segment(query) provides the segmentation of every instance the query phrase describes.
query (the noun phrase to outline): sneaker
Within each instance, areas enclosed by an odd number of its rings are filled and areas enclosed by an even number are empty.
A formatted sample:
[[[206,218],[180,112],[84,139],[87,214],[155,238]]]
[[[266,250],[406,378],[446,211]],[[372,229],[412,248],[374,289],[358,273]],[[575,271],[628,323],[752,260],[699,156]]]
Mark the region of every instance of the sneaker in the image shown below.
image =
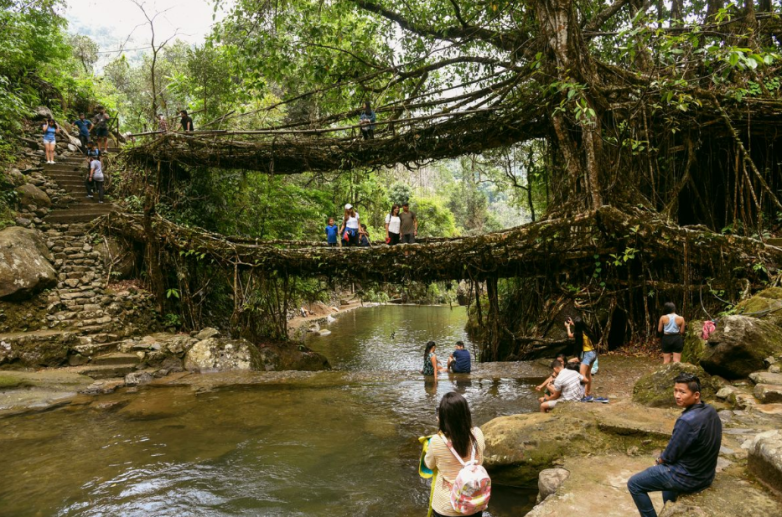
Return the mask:
[[[100,204],[103,204],[103,201],[99,201]]]
[[[87,195],[86,197],[91,199],[92,197],[93,199],[93,195]]]
[[[581,399],[582,402],[592,402],[594,401],[594,397],[592,396],[586,396]]]

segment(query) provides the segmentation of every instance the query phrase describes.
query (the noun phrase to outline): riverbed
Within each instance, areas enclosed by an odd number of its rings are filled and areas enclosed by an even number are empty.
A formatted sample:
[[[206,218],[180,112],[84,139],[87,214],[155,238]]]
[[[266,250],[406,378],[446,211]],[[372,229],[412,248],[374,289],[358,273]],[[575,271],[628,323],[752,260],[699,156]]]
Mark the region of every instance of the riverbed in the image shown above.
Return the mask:
[[[346,313],[328,327],[332,335],[308,338],[307,345],[329,357],[334,372],[257,373],[189,375],[99,397],[81,397],[63,408],[0,420],[0,457],[4,472],[0,493],[0,515],[19,516],[177,515],[196,516],[271,515],[424,515],[429,491],[416,469],[420,448],[416,437],[436,431],[435,409],[441,395],[453,390],[463,393],[470,403],[477,426],[497,416],[535,410],[535,396],[531,389],[541,370],[525,363],[476,365],[472,375],[444,375],[436,385],[420,377],[424,344],[431,339],[440,344],[438,355],[443,362],[457,339],[472,347],[463,330],[466,317],[464,308],[380,306]],[[534,491],[495,485],[489,516],[521,516],[534,504]]]

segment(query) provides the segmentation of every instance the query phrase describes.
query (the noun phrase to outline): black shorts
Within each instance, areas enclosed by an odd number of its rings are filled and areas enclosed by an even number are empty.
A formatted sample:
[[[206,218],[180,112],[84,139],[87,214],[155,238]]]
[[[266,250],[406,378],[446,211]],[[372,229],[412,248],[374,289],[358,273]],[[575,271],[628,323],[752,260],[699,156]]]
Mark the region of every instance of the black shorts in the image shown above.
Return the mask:
[[[684,345],[684,340],[682,334],[667,334],[662,336],[661,343],[662,352],[666,354],[675,353],[682,353]]]
[[[400,240],[400,234],[391,232],[389,231],[388,236],[389,234],[390,240],[389,244],[391,245],[395,245],[399,244]]]
[[[101,138],[109,137],[108,136],[109,132],[107,128],[96,128],[96,137]]]
[[[409,233],[407,234],[403,234],[401,237],[401,243],[406,244],[414,244],[415,242],[415,234],[413,233]]]

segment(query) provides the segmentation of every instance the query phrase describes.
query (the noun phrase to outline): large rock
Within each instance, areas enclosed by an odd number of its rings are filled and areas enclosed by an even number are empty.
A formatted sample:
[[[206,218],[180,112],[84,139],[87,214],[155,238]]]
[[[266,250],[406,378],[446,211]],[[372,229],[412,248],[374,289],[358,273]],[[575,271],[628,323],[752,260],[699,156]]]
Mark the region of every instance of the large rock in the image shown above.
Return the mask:
[[[754,317],[768,321],[782,327],[782,288],[778,287],[773,287],[764,290],[736,305],[735,312],[741,315]]]
[[[656,448],[662,448],[668,442],[678,412],[627,404],[619,412],[614,405],[598,405],[573,402],[559,404],[553,412],[546,414],[540,413],[513,415],[495,418],[481,427],[486,439],[485,465],[496,483],[514,486],[536,486],[540,472],[545,469],[555,467],[566,457],[597,455],[610,451],[625,454],[629,448],[635,448],[642,453],[650,452]]]
[[[16,187],[24,185],[27,181],[25,177],[18,168],[10,168],[6,174],[6,178],[12,185]]]
[[[666,504],[664,509],[658,513],[659,517],[768,517],[782,514],[782,504],[771,494],[761,489],[755,484],[743,479],[718,473],[711,487],[696,494],[687,494],[679,496],[676,502]],[[659,494],[653,494],[653,500],[659,500]]]
[[[778,385],[761,384],[757,384],[754,389],[754,396],[764,404],[773,403],[782,403],[782,386]]]
[[[33,120],[40,120],[44,121],[49,119],[53,119],[54,117],[53,113],[49,107],[39,106],[33,110]]]
[[[764,367],[764,358],[782,353],[782,329],[772,323],[752,317],[734,315],[723,318],[719,323],[717,329],[709,339],[705,350],[699,363],[707,372],[730,379],[743,378]]]
[[[10,227],[0,231],[0,299],[17,300],[25,299],[46,288],[53,287],[57,280],[56,273],[51,263],[53,258],[45,243],[37,231],[17,227]]]
[[[46,208],[51,207],[51,200],[47,194],[33,184],[25,184],[16,188],[17,194],[18,192],[20,202],[23,206],[34,205],[40,208]]]
[[[241,370],[254,370],[259,371],[264,370],[263,360],[257,347],[244,339],[232,339],[211,337],[198,342],[186,353],[184,365],[187,370],[210,371]]]
[[[779,493],[782,493],[782,432],[778,430],[773,430],[756,435],[753,441],[749,452],[748,463],[748,468],[753,475],[762,482]]]
[[[688,322],[685,334],[684,343],[681,359],[684,362],[698,365],[705,352],[707,341],[701,338],[703,326],[703,321],[697,320]]]
[[[676,406],[673,394],[674,380],[680,373],[686,373],[697,375],[701,382],[701,400],[713,399],[715,395],[710,376],[700,367],[686,363],[670,363],[644,376],[636,382],[633,392],[633,401],[646,406],[663,408]]]

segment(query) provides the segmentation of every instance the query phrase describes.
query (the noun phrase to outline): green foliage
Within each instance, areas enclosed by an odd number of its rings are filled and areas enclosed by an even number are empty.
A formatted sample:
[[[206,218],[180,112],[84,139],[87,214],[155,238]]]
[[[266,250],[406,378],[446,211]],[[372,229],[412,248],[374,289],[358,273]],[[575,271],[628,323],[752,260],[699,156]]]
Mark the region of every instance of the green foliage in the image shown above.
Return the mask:
[[[427,198],[414,198],[412,205],[411,210],[415,212],[419,222],[418,229],[418,235],[421,237],[451,237],[457,235],[457,230],[453,213],[448,210],[443,199],[436,197],[431,197]]]
[[[388,197],[391,204],[395,204],[401,206],[410,200],[412,193],[412,189],[407,185],[403,183],[396,183],[389,188]]]

